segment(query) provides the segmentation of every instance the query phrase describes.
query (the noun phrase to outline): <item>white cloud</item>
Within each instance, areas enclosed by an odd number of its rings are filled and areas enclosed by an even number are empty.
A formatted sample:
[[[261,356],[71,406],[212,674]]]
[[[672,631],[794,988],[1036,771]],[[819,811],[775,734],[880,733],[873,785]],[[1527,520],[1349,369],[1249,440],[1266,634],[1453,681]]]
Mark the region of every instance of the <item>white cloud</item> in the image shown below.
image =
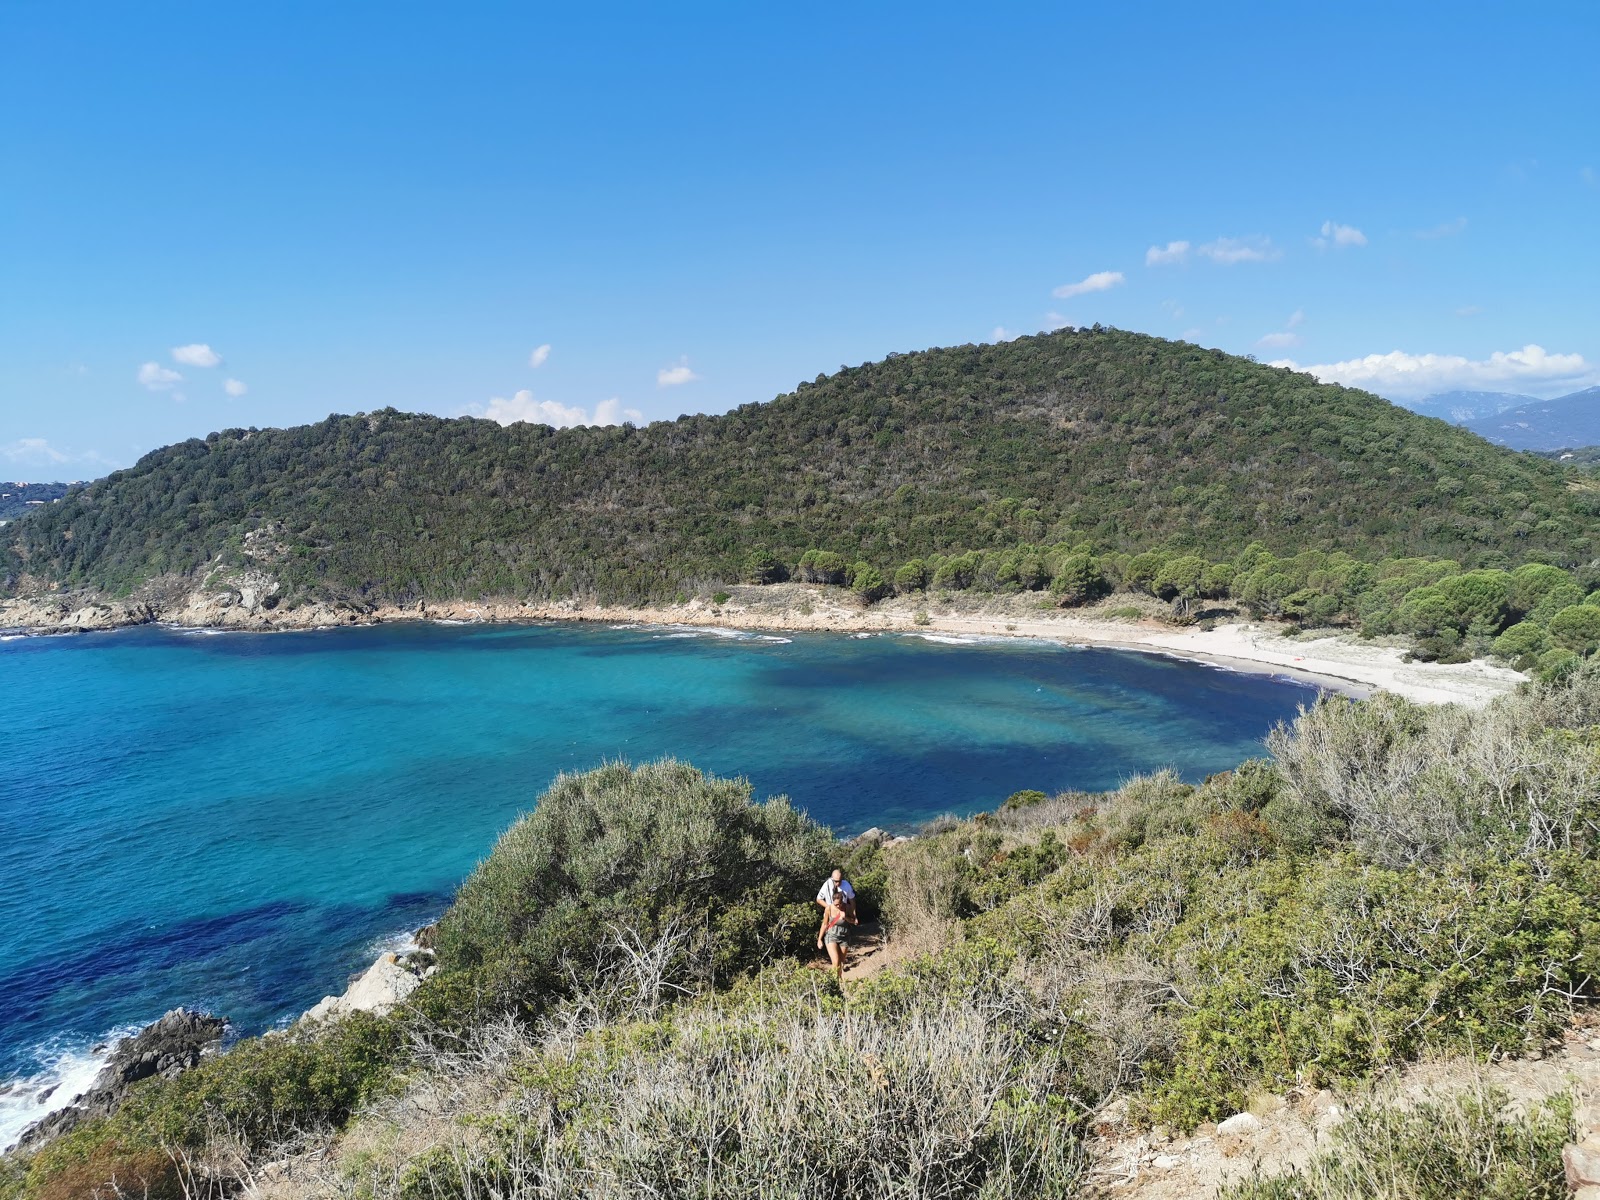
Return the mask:
[[[0,459],[14,466],[41,469],[54,469],[70,462],[99,469],[109,469],[115,465],[95,450],[77,452],[65,451],[51,444],[44,438],[29,437],[18,439],[7,444],[0,445]]]
[[[550,400],[536,400],[530,389],[516,391],[510,398],[492,397],[482,415],[503,425],[525,422],[548,424],[557,427],[618,424],[623,420],[642,421],[643,416],[637,409],[623,409],[619,398],[613,398],[597,403],[592,417],[582,406],[566,406]]]
[[[1413,355],[1399,350],[1330,364],[1299,365],[1288,359],[1270,364],[1308,373],[1325,382],[1336,382],[1371,390],[1387,396],[1409,398],[1453,389],[1498,390],[1512,385],[1518,389],[1547,389],[1580,384],[1594,378],[1598,371],[1580,354],[1551,354],[1531,343],[1517,351],[1492,353],[1486,360],[1472,360],[1462,356],[1430,354]]]
[[[996,344],[1006,342],[1014,339],[1017,335],[1009,331],[1003,326],[996,326],[992,332],[990,338],[990,342]]]
[[[1145,266],[1151,266],[1181,264],[1186,262],[1192,245],[1184,239],[1168,242],[1165,247],[1152,246],[1147,249],[1145,257]]]
[[[1482,307],[1477,305],[1468,305],[1460,307],[1455,310],[1455,314],[1459,317],[1470,317],[1479,315],[1484,311]]]
[[[208,368],[217,366],[223,360],[208,344],[190,344],[172,348],[171,353],[172,360],[180,364],[195,367]]]
[[[229,378],[223,383],[224,390],[228,396],[237,398],[246,394],[249,390],[247,385],[242,381],[233,378]]]
[[[53,447],[44,438],[22,438],[0,447],[0,455],[11,462],[34,466],[46,466],[69,462],[69,456]]]
[[[1302,339],[1298,334],[1288,331],[1268,333],[1256,341],[1257,347],[1277,349],[1292,347],[1300,344]]]
[[[1232,265],[1245,262],[1263,262],[1276,260],[1281,257],[1281,252],[1266,236],[1252,235],[1239,238],[1221,237],[1199,247],[1197,253],[1213,262],[1222,265]]]
[[[1302,309],[1298,309],[1290,315],[1286,322],[1286,329],[1293,329],[1304,323],[1305,315]]]
[[[1320,236],[1311,239],[1312,244],[1318,248],[1364,246],[1368,243],[1364,232],[1353,226],[1341,224],[1330,220],[1323,223]]]
[[[1052,295],[1057,298],[1069,298],[1086,294],[1108,290],[1123,283],[1125,278],[1122,272],[1114,271],[1102,271],[1091,274],[1079,282],[1059,286],[1052,290]]]
[[[140,367],[137,376],[138,382],[151,391],[162,391],[169,390],[184,379],[179,372],[162,366],[156,362],[147,362]]]
[[[1590,187],[1600,187],[1600,175],[1593,166],[1585,166],[1579,170],[1579,176],[1583,183]]]
[[[1465,215],[1424,230],[1419,231],[1414,235],[1420,239],[1437,239],[1459,235],[1467,229],[1468,221]]]
[[[1073,319],[1055,311],[1051,311],[1046,314],[1046,327],[1052,332],[1063,328],[1076,327],[1078,323]]]
[[[551,350],[550,344],[541,344],[532,351],[529,357],[528,364],[530,368],[537,368],[541,366],[548,360]]]
[[[687,356],[680,358],[679,364],[659,369],[657,373],[657,383],[658,387],[680,386],[698,380],[702,377],[692,371],[688,364]]]
[[[643,413],[633,408],[623,408],[619,397],[614,397],[597,403],[592,424],[606,426],[619,424],[625,420],[640,424],[643,420]]]

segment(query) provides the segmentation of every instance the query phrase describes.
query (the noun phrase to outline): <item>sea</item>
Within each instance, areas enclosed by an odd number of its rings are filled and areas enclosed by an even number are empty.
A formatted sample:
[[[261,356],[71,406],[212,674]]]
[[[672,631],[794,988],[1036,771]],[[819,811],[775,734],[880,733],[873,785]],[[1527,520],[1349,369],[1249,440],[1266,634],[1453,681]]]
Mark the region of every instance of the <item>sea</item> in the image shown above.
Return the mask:
[[[875,826],[906,833],[938,815],[992,809],[1018,789],[1110,789],[1134,774],[1171,766],[1192,781],[1261,753],[1263,735],[1317,695],[1308,684],[1150,654],[1031,641],[903,634],[786,634],[655,626],[414,624],[258,634],[154,627],[73,636],[4,637],[0,657],[0,1146],[89,1083],[112,1041],[182,1004],[228,1016],[241,1036],[284,1025],[441,911],[465,875],[559,772],[675,756],[714,773],[747,777],[758,799],[781,794],[843,836]]]

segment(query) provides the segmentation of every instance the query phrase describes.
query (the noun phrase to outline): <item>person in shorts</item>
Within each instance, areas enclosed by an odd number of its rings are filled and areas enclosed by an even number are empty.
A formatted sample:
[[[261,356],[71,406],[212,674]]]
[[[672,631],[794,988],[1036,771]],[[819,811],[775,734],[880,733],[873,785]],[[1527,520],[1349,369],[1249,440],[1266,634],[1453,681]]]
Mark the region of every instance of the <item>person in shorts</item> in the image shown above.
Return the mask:
[[[837,978],[841,980],[848,953],[848,939],[851,926],[859,924],[855,914],[855,893],[849,882],[843,878],[842,871],[836,869],[819,891],[816,902],[824,910],[817,940],[818,949],[826,949]]]

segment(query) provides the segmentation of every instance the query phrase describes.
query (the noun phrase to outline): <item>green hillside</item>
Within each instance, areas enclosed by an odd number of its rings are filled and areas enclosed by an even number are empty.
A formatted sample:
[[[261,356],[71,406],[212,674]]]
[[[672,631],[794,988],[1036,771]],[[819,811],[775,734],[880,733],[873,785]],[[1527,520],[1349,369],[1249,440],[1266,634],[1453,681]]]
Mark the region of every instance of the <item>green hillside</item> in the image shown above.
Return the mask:
[[[366,600],[591,594],[610,600],[658,599],[739,575],[752,549],[767,548],[788,569],[811,547],[870,564],[888,577],[910,558],[1023,545],[1077,545],[1099,554],[1161,548],[1228,560],[1252,543],[1280,555],[1339,550],[1361,560],[1430,555],[1470,566],[1507,566],[1533,559],[1571,567],[1596,557],[1600,491],[1579,491],[1557,466],[1493,447],[1467,432],[1395,407],[1376,397],[1191,345],[1100,328],[902,355],[820,378],[768,403],[647,426],[567,429],[379,412],[283,430],[231,430],[168,447],[73,494],[6,534],[2,582],[14,589],[20,576],[123,593],[155,575],[192,573],[263,528],[289,602],[315,595]]]

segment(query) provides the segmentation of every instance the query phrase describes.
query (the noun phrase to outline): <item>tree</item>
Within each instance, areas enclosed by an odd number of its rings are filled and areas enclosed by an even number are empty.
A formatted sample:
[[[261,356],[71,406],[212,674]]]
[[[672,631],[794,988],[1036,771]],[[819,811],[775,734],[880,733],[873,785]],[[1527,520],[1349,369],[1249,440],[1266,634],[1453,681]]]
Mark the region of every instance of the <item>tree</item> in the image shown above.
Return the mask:
[[[1523,621],[1512,625],[1497,637],[1493,644],[1493,653],[1514,662],[1527,657],[1540,655],[1547,648],[1549,640],[1546,629],[1535,622]]]
[[[1496,570],[1478,570],[1444,579],[1435,585],[1435,590],[1454,610],[1456,627],[1459,631],[1487,636],[1497,633],[1503,626],[1509,613],[1509,574]]]
[[[883,597],[890,590],[881,572],[874,566],[864,561],[855,563],[851,572],[851,585],[856,593],[865,601],[870,604]]]
[[[769,584],[781,581],[787,577],[787,571],[781,560],[774,553],[762,547],[751,551],[744,563],[742,574],[745,581],[752,584]]]
[[[1062,607],[1081,605],[1095,599],[1107,589],[1107,582],[1096,560],[1088,554],[1071,554],[1061,562],[1051,583],[1050,590]]]
[[[1557,646],[1582,656],[1591,655],[1600,645],[1600,607],[1583,604],[1568,606],[1551,618],[1549,626],[1550,637]]]
[[[928,581],[928,573],[925,565],[921,559],[912,559],[897,570],[894,577],[895,590],[902,594],[924,590]]]
[[[1163,599],[1177,600],[1186,606],[1190,602],[1200,598],[1207,564],[1203,558],[1195,555],[1185,555],[1167,561],[1156,575],[1152,584],[1152,590]]]

